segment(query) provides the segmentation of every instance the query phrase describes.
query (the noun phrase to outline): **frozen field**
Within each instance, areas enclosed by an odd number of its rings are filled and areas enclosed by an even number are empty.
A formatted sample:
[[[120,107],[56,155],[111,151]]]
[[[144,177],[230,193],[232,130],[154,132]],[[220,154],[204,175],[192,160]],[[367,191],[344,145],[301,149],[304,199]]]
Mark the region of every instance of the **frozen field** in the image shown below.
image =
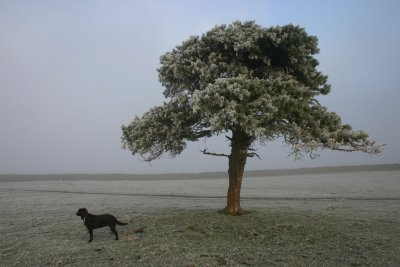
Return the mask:
[[[129,179],[125,177],[83,176],[83,180],[67,176],[45,176],[35,179],[14,176],[16,181],[4,176],[0,178],[0,257],[1,266],[164,266],[322,266],[397,266],[400,261],[400,170],[389,170],[345,172],[328,172],[291,175],[244,177],[242,192],[242,207],[250,213],[239,217],[228,217],[215,212],[224,207],[228,180],[218,175],[214,178],[208,174],[206,178],[201,179],[197,176],[184,177],[171,175]],[[130,225],[117,227],[121,241],[114,241],[106,228],[95,230],[93,243],[87,243],[88,235],[82,223],[75,213],[79,207],[85,207],[94,214],[111,213]],[[143,234],[133,233],[137,227],[147,227]]]

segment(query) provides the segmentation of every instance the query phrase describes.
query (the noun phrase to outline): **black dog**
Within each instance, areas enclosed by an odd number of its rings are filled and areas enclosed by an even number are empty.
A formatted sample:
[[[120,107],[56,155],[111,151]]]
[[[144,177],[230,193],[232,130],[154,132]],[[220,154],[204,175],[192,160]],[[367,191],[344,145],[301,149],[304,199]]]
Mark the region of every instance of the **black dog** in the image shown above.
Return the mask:
[[[76,215],[81,217],[81,218],[84,222],[84,224],[87,228],[89,232],[90,236],[89,242],[92,242],[93,238],[93,230],[99,228],[105,227],[106,226],[110,227],[111,232],[115,235],[116,239],[114,240],[118,240],[118,234],[115,228],[116,224],[121,225],[127,225],[127,223],[123,223],[117,220],[114,216],[106,214],[100,215],[94,215],[89,213],[86,208],[81,208],[77,211]]]

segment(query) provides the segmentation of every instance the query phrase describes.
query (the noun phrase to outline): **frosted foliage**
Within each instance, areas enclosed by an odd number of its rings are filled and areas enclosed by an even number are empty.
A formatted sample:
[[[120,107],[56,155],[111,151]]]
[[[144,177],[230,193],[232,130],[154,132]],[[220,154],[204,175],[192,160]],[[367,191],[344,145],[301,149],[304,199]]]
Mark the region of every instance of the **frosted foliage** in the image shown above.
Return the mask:
[[[339,117],[319,104],[315,96],[329,94],[330,88],[326,77],[316,69],[318,62],[313,56],[318,53],[317,38],[309,35],[300,27],[291,25],[280,27],[264,28],[252,22],[236,22],[230,25],[217,26],[200,37],[194,36],[160,58],[159,79],[165,88],[164,95],[167,101],[161,106],[155,107],[141,117],[137,117],[127,126],[123,126],[123,141],[124,147],[143,156],[147,160],[153,160],[168,151],[172,157],[178,154],[185,148],[187,141],[195,141],[202,137],[225,133],[240,133],[243,143],[250,144],[258,140],[263,144],[281,136],[292,148],[293,153],[296,158],[300,157],[305,153],[313,157],[318,149],[324,148],[346,151],[361,151],[369,153],[379,153],[383,147],[368,139],[368,135],[362,131],[353,131],[350,125],[343,125]]]
[[[201,115],[201,119],[204,124],[208,124],[213,132],[217,133],[224,132],[228,129],[243,129],[248,135],[256,138],[265,139],[273,135],[273,130],[266,127],[265,123],[274,118],[275,114],[278,112],[278,108],[275,104],[271,92],[271,82],[261,80],[257,78],[253,79],[248,79],[244,76],[239,75],[239,77],[231,78],[220,78],[216,80],[214,84],[209,84],[205,90],[194,92],[193,96],[190,102],[193,108],[193,113]]]
[[[178,108],[179,104],[171,101],[160,107],[156,107],[145,113],[142,118],[136,116],[130,125],[122,127],[124,132],[123,141],[123,146],[128,149],[143,156],[147,160],[151,160],[160,157],[163,152],[169,151],[170,155],[174,156],[182,152],[182,151],[186,146],[185,140],[194,140],[192,129],[190,126],[190,116],[183,108]]]

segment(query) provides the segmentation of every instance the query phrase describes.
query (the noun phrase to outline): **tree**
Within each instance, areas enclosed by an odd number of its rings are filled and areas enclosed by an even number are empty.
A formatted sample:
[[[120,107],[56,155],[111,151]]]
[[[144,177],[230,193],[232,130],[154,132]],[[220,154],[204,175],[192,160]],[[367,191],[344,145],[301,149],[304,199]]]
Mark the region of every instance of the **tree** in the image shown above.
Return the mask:
[[[341,123],[340,117],[321,105],[315,97],[330,93],[330,86],[327,82],[327,77],[317,70],[318,60],[313,56],[318,53],[317,38],[307,34],[302,27],[290,25],[266,28],[251,22],[234,22],[233,24],[217,26],[201,36],[193,36],[160,58],[159,79],[165,89],[163,93],[166,99],[164,103],[151,109],[140,118],[136,116],[128,126],[122,126],[124,147],[141,156],[148,162],[160,157],[167,152],[173,157],[179,154],[185,149],[187,141],[196,141],[200,138],[224,134],[230,143],[231,150],[230,154],[210,152],[205,149],[201,152],[207,155],[227,157],[229,161],[229,184],[225,214],[236,215],[240,213],[240,192],[245,165],[248,157],[258,156],[254,148],[256,143],[264,144],[280,137],[292,148],[292,153],[296,159],[306,154],[314,158],[318,149],[329,149],[349,152],[358,151],[374,154],[380,153],[384,147],[368,139],[368,135],[363,131],[353,131],[350,125]]]

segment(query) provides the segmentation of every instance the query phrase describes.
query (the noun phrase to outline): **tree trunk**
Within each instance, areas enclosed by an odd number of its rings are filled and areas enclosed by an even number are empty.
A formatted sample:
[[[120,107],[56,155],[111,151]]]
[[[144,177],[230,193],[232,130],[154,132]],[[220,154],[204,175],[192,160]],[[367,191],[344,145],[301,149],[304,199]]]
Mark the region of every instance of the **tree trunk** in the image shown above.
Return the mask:
[[[241,211],[240,200],[240,194],[244,169],[246,162],[248,149],[251,143],[247,137],[247,136],[243,134],[233,133],[231,143],[231,153],[229,157],[229,186],[227,196],[227,205],[225,209],[224,208],[224,213],[230,215],[239,215]]]

